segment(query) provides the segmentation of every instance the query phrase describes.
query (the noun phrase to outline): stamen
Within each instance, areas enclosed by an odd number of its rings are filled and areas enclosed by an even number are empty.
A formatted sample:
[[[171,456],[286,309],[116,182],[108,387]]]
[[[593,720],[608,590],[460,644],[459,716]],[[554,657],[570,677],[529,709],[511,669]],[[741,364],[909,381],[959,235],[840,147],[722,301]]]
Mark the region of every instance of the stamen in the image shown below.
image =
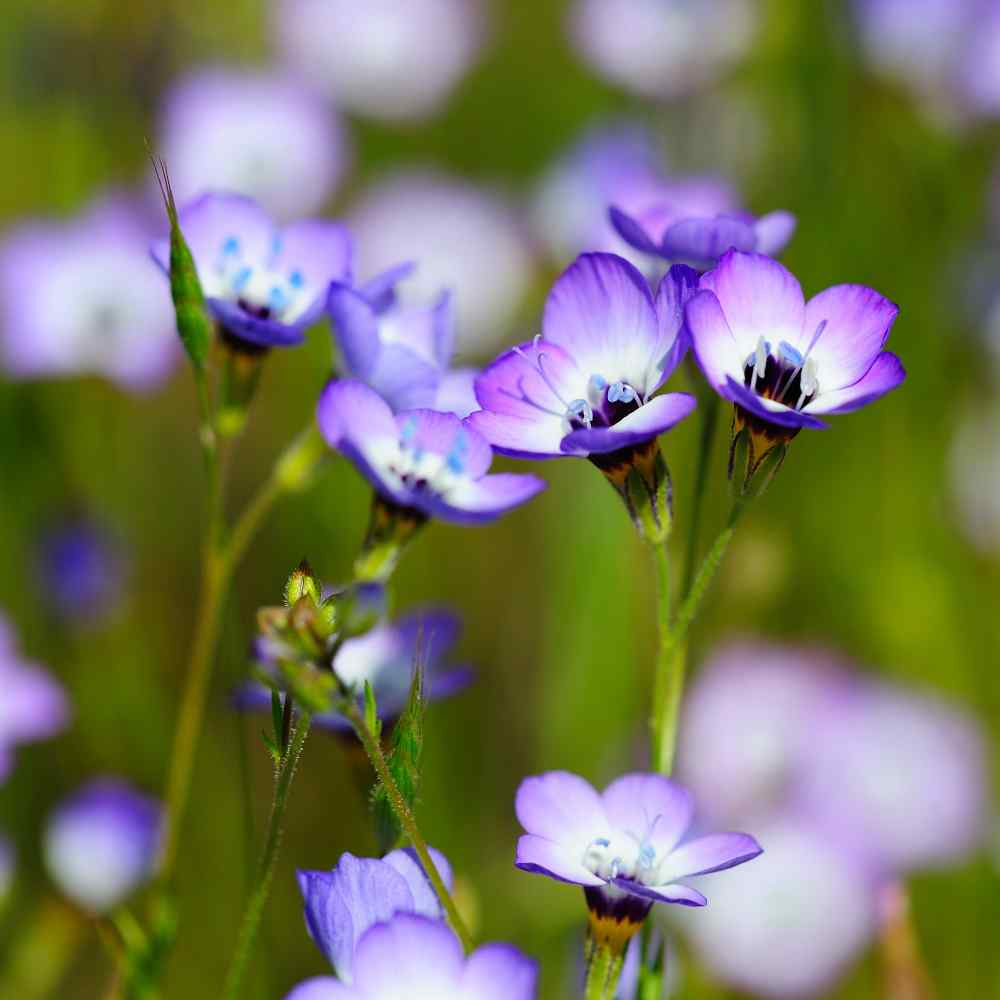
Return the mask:
[[[589,428],[593,421],[593,410],[589,402],[581,398],[573,400],[568,404],[566,416],[570,421],[575,420],[585,424]]]
[[[800,410],[807,399],[815,395],[818,390],[819,386],[816,369],[816,364],[814,359],[810,358],[805,361],[802,371],[800,383],[800,395],[795,408],[796,410]]]
[[[824,319],[819,323],[809,344],[805,353],[787,381],[780,391],[776,391],[774,395],[775,400],[779,402],[784,402],[784,395],[804,366],[810,359],[811,352],[819,341],[827,326],[827,320]],[[813,369],[814,374],[813,381],[815,384],[815,363]],[[800,409],[801,401],[795,408]],[[800,389],[802,384],[800,381]]]
[[[570,405],[556,388],[545,368],[544,363],[547,356],[544,351],[539,351],[538,346],[541,339],[541,334],[536,334],[532,341],[532,347],[535,352],[535,361],[531,360],[520,347],[513,347],[514,352],[531,366],[540,376],[547,387],[568,412]]]
[[[765,377],[767,361],[770,353],[770,346],[761,335],[758,340],[753,357],[754,361],[754,365],[753,372],[751,377],[750,390],[755,391],[756,379]]]
[[[638,393],[627,383],[618,381],[611,384],[607,393],[607,399],[609,403],[620,402],[626,404],[638,399]]]
[[[468,450],[468,440],[463,428],[458,433],[446,458],[445,463],[448,470],[456,475],[460,475],[464,470],[464,464],[465,456]]]

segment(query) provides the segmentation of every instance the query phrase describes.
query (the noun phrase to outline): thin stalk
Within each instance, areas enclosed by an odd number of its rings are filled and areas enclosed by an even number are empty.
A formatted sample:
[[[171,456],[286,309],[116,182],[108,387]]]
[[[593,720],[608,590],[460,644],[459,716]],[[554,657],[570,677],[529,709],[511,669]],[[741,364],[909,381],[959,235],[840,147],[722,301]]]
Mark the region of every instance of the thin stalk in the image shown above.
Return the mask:
[[[670,568],[669,553],[666,544],[654,546],[658,600],[658,646],[654,678],[654,688],[650,721],[652,758],[658,770],[662,770],[661,764],[666,716],[665,707],[671,683],[672,665],[667,656],[671,641],[671,617]]]
[[[302,714],[279,766],[265,845],[259,864],[255,886],[245,911],[232,961],[227,976],[223,994],[224,1000],[234,1000],[238,995],[249,960],[252,948],[270,891],[281,842],[283,829],[282,824],[289,794],[296,770],[310,727],[310,717]]]
[[[704,498],[710,466],[710,462],[720,406],[719,396],[712,391],[701,403],[699,410],[701,417],[701,430],[693,489],[685,564],[681,593],[686,594],[690,591],[694,577],[704,504]]]
[[[592,947],[589,957],[585,990],[585,1000],[610,1000],[614,995],[623,964],[623,957],[615,954],[608,948],[602,948]]]
[[[375,737],[353,699],[347,699],[345,710],[381,783],[385,787],[390,804],[403,830],[415,849],[424,871],[431,883],[444,909],[450,924],[467,952],[472,948],[472,940],[452,898],[429,854],[426,842],[421,834],[414,816],[391,774],[380,743]]]

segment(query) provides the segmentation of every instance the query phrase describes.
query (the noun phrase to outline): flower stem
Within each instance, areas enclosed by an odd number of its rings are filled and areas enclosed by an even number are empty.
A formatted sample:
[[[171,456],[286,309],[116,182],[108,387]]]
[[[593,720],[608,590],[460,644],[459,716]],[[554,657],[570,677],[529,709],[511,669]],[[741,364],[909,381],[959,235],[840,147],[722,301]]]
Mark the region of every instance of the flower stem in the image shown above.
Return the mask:
[[[889,1000],[933,1000],[936,992],[921,953],[915,926],[913,922],[909,895],[904,884],[899,882],[887,886],[881,891],[880,905],[883,912],[880,945],[883,968],[884,996]]]
[[[658,603],[658,647],[655,667],[653,700],[650,721],[652,758],[658,770],[662,770],[663,743],[665,738],[666,706],[673,672],[671,662],[667,654],[671,644],[671,622],[670,565],[668,547],[664,544],[654,547],[657,581]]]
[[[585,1000],[612,1000],[623,965],[623,955],[614,953],[610,948],[597,946],[591,942],[589,949],[585,992]]]
[[[265,846],[259,863],[255,885],[243,917],[235,951],[229,968],[223,993],[224,1000],[234,1000],[238,994],[270,891],[281,842],[283,820],[289,794],[296,770],[310,727],[310,717],[305,713],[300,718],[278,768]]]
[[[705,491],[707,484],[712,449],[720,406],[719,397],[712,391],[699,407],[701,415],[701,431],[692,498],[690,523],[681,592],[685,594],[689,592],[693,583],[703,511]]]
[[[472,948],[472,940],[455,904],[430,855],[426,843],[419,830],[415,817],[392,776],[380,743],[368,726],[362,713],[353,699],[348,699],[344,710],[355,729],[375,772],[386,791],[389,802],[403,830],[415,849],[422,866],[434,889],[444,909],[450,924],[467,952]]]

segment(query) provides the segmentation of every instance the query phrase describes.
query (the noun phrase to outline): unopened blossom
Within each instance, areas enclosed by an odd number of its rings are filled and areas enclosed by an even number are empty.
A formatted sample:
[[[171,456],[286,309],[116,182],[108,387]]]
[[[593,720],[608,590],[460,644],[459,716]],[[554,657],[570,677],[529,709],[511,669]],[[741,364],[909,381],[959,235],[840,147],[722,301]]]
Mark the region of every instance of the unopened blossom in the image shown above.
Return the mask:
[[[419,662],[423,672],[423,692],[427,702],[451,697],[471,682],[472,673],[467,667],[447,663],[446,658],[458,635],[460,624],[458,617],[447,610],[433,608],[407,614],[392,622],[382,621],[364,634],[344,641],[333,659],[333,669],[340,681],[357,692],[360,706],[366,683],[371,685],[380,718],[390,725],[406,707],[415,662]],[[254,683],[239,689],[234,701],[238,708],[269,711],[271,704],[271,690],[262,684]],[[314,714],[312,721],[314,726],[338,732],[349,732],[354,727],[340,712]]]
[[[145,251],[155,231],[134,200],[117,194],[101,196],[76,216],[66,221],[40,219],[18,223],[0,237],[0,364],[10,377],[25,379],[95,374],[108,378],[132,391],[148,391],[168,377],[180,356],[170,295]]]
[[[353,984],[345,984],[331,977],[319,977],[305,981],[287,995],[286,1000],[447,1000],[532,1000],[536,996],[537,964],[512,946],[498,943],[482,945],[466,957],[458,940],[444,922],[413,914],[400,914],[385,922],[376,924],[363,935],[355,951]]]
[[[756,858],[763,850],[754,838],[744,833],[721,833],[685,839],[694,818],[694,799],[687,789],[662,775],[635,773],[620,777],[599,794],[585,779],[567,772],[555,771],[523,780],[516,797],[516,814],[526,833],[518,840],[516,867],[584,887],[590,913],[591,931],[596,941],[619,953],[642,923],[655,901],[699,907],[707,905],[705,895],[685,883],[693,876],[722,871]]]
[[[453,415],[422,409],[410,410],[394,415],[386,402],[370,387],[356,380],[330,382],[320,398],[317,415],[320,429],[328,443],[347,457],[370,482],[383,503],[412,512],[415,516],[464,523],[489,521],[532,498],[545,487],[544,482],[533,476],[507,473],[487,474],[493,456],[488,442],[466,421]]]
[[[346,282],[334,282],[330,288],[327,305],[333,333],[346,376],[366,382],[395,410],[423,407],[456,414],[461,417],[478,408],[473,389],[474,369],[448,370],[454,348],[455,328],[453,299],[449,292],[440,292],[429,305],[405,305],[399,302],[395,284],[412,274],[414,265],[401,265],[357,288]]]
[[[333,871],[299,870],[297,876],[304,903],[306,924],[312,938],[329,961],[341,981],[350,984],[354,979],[354,956],[360,940],[371,927],[402,913],[415,914],[440,920],[444,918],[443,908],[414,849],[393,850],[382,858],[359,858],[344,852]],[[444,856],[430,847],[430,854],[439,875],[450,891],[452,881],[451,868]]]
[[[330,282],[350,276],[352,244],[346,228],[339,223],[322,220],[303,220],[279,228],[259,204],[242,195],[208,193],[183,207],[179,214],[180,227],[193,256],[207,304],[225,337],[258,348],[296,345],[304,339],[304,330],[322,315]],[[153,245],[153,256],[169,276],[169,243],[164,239]]]
[[[424,304],[445,288],[453,290],[458,360],[463,365],[510,330],[530,284],[534,264],[528,238],[511,205],[495,191],[443,173],[414,169],[391,174],[367,189],[349,213],[348,220],[357,242],[358,274],[376,274],[404,260],[419,261],[419,268],[400,291],[403,304]]]
[[[90,782],[59,805],[49,819],[44,840],[45,862],[51,877],[66,896],[88,911],[99,913],[108,912],[151,876],[160,842],[162,815],[160,803],[140,793],[118,779],[104,778]]]
[[[176,82],[166,94],[160,126],[158,150],[169,167],[173,188],[181,205],[207,191],[233,191],[253,198],[282,222],[317,212],[329,200],[344,173],[349,159],[347,137],[334,112],[306,87],[281,74],[218,66],[196,71]]]
[[[52,738],[65,728],[70,712],[69,705],[63,689],[44,668],[22,659],[16,648],[12,631],[0,617],[0,747],[0,783],[6,778],[14,764],[14,750],[20,745]]]
[[[686,94],[707,84],[724,74],[748,49],[756,26],[757,4],[752,0],[577,0],[571,8],[568,29],[577,50],[592,68],[615,84],[644,97],[669,98]]]
[[[442,105],[471,66],[480,49],[484,33],[484,7],[478,0],[319,0],[275,0],[274,25],[283,58],[290,72],[299,75],[337,106],[360,115],[389,120],[421,119],[433,113]]]

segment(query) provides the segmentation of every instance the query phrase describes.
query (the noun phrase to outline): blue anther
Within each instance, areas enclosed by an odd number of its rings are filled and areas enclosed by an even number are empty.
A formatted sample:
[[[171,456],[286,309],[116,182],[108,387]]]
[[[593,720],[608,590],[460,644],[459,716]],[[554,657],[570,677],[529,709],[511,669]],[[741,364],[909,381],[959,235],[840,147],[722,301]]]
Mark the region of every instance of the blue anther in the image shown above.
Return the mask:
[[[239,240],[236,236],[229,236],[222,244],[221,252],[225,255],[234,255],[238,253],[240,245]]]
[[[232,276],[231,283],[234,291],[239,292],[243,290],[250,280],[252,276],[252,268],[248,267],[243,267]]]
[[[297,289],[302,287],[305,282],[304,276],[300,270],[297,269],[292,271],[288,279],[288,284],[292,287]]]
[[[803,356],[794,346],[785,341],[779,342],[779,355],[786,361],[795,366],[800,366],[803,362]]]

